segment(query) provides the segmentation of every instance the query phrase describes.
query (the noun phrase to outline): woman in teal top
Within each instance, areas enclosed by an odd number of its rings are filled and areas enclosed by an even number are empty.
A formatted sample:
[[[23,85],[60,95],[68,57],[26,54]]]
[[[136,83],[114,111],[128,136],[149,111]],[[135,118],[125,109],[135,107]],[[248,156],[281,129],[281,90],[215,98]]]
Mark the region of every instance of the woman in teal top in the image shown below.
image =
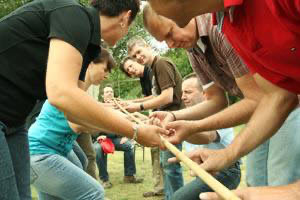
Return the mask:
[[[40,113],[35,122],[30,128],[28,132],[29,136],[29,143],[31,158],[31,182],[38,191],[39,199],[44,200],[59,200],[63,199],[70,200],[81,200],[85,199],[90,200],[104,200],[104,192],[103,188],[99,183],[80,168],[79,162],[74,155],[72,148],[73,143],[83,129],[83,127],[68,122],[63,112],[59,111],[56,107],[52,106],[47,100],[44,104]],[[96,85],[98,84],[107,77],[108,71],[115,66],[115,62],[107,50],[102,49],[101,54],[90,64],[85,77],[85,84],[80,84],[82,89],[86,90],[92,84]]]

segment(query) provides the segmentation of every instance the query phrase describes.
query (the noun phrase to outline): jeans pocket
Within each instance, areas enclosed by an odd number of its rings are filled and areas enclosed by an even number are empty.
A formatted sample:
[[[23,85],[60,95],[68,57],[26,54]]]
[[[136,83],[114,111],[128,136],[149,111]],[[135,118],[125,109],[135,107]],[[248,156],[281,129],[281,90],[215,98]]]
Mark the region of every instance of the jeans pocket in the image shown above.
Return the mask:
[[[30,168],[30,184],[35,184],[33,183],[37,180],[38,176],[38,175],[35,170],[31,167]]]

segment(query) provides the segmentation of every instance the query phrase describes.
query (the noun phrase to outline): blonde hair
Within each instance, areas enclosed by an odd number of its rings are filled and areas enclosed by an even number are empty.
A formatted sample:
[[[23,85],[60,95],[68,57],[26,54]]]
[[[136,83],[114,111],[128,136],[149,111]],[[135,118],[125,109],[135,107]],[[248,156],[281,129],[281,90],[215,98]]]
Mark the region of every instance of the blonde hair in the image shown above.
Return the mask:
[[[148,44],[143,38],[139,36],[136,36],[128,40],[127,45],[127,49],[129,53],[133,48],[134,46],[138,45],[144,47],[148,46]]]

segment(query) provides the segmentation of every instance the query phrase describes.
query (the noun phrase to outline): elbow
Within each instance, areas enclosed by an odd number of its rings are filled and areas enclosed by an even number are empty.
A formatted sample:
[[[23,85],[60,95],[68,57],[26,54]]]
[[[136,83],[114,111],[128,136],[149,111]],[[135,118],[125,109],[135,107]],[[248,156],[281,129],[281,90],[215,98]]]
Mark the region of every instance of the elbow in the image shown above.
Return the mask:
[[[173,94],[172,96],[170,95],[166,95],[163,100],[163,105],[165,105],[169,104],[173,102]]]
[[[272,93],[266,94],[265,98],[269,99],[268,100],[267,102],[274,102],[276,107],[282,112],[285,113],[289,113],[294,109],[296,108],[299,103],[298,96],[295,94],[287,91],[287,90],[282,89]]]
[[[286,104],[286,109],[290,111],[296,108],[299,103],[298,96],[296,94],[290,93],[288,92],[287,94],[283,95],[281,95],[279,96],[281,104]]]
[[[68,97],[67,99],[68,94],[68,90],[63,87],[60,85],[55,83],[53,84],[52,85],[51,83],[46,85],[46,90],[49,103],[57,108],[62,111],[66,110],[64,108],[66,104]]]

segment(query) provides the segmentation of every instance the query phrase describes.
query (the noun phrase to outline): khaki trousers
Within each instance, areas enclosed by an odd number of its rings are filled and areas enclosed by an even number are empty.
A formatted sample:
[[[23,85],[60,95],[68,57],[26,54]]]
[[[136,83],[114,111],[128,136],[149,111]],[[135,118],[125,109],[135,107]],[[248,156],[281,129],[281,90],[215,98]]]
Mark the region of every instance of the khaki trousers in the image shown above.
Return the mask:
[[[80,135],[79,136],[77,140],[78,143],[86,155],[88,159],[88,162],[87,173],[97,180],[99,180],[99,177],[97,173],[96,155],[96,153],[93,147],[92,143],[92,139],[90,134],[86,134],[84,133]]]
[[[162,193],[164,191],[163,176],[163,172],[162,168],[160,164],[160,149],[158,148],[151,148],[151,154],[152,166],[152,170],[154,181],[154,192],[157,193]]]

